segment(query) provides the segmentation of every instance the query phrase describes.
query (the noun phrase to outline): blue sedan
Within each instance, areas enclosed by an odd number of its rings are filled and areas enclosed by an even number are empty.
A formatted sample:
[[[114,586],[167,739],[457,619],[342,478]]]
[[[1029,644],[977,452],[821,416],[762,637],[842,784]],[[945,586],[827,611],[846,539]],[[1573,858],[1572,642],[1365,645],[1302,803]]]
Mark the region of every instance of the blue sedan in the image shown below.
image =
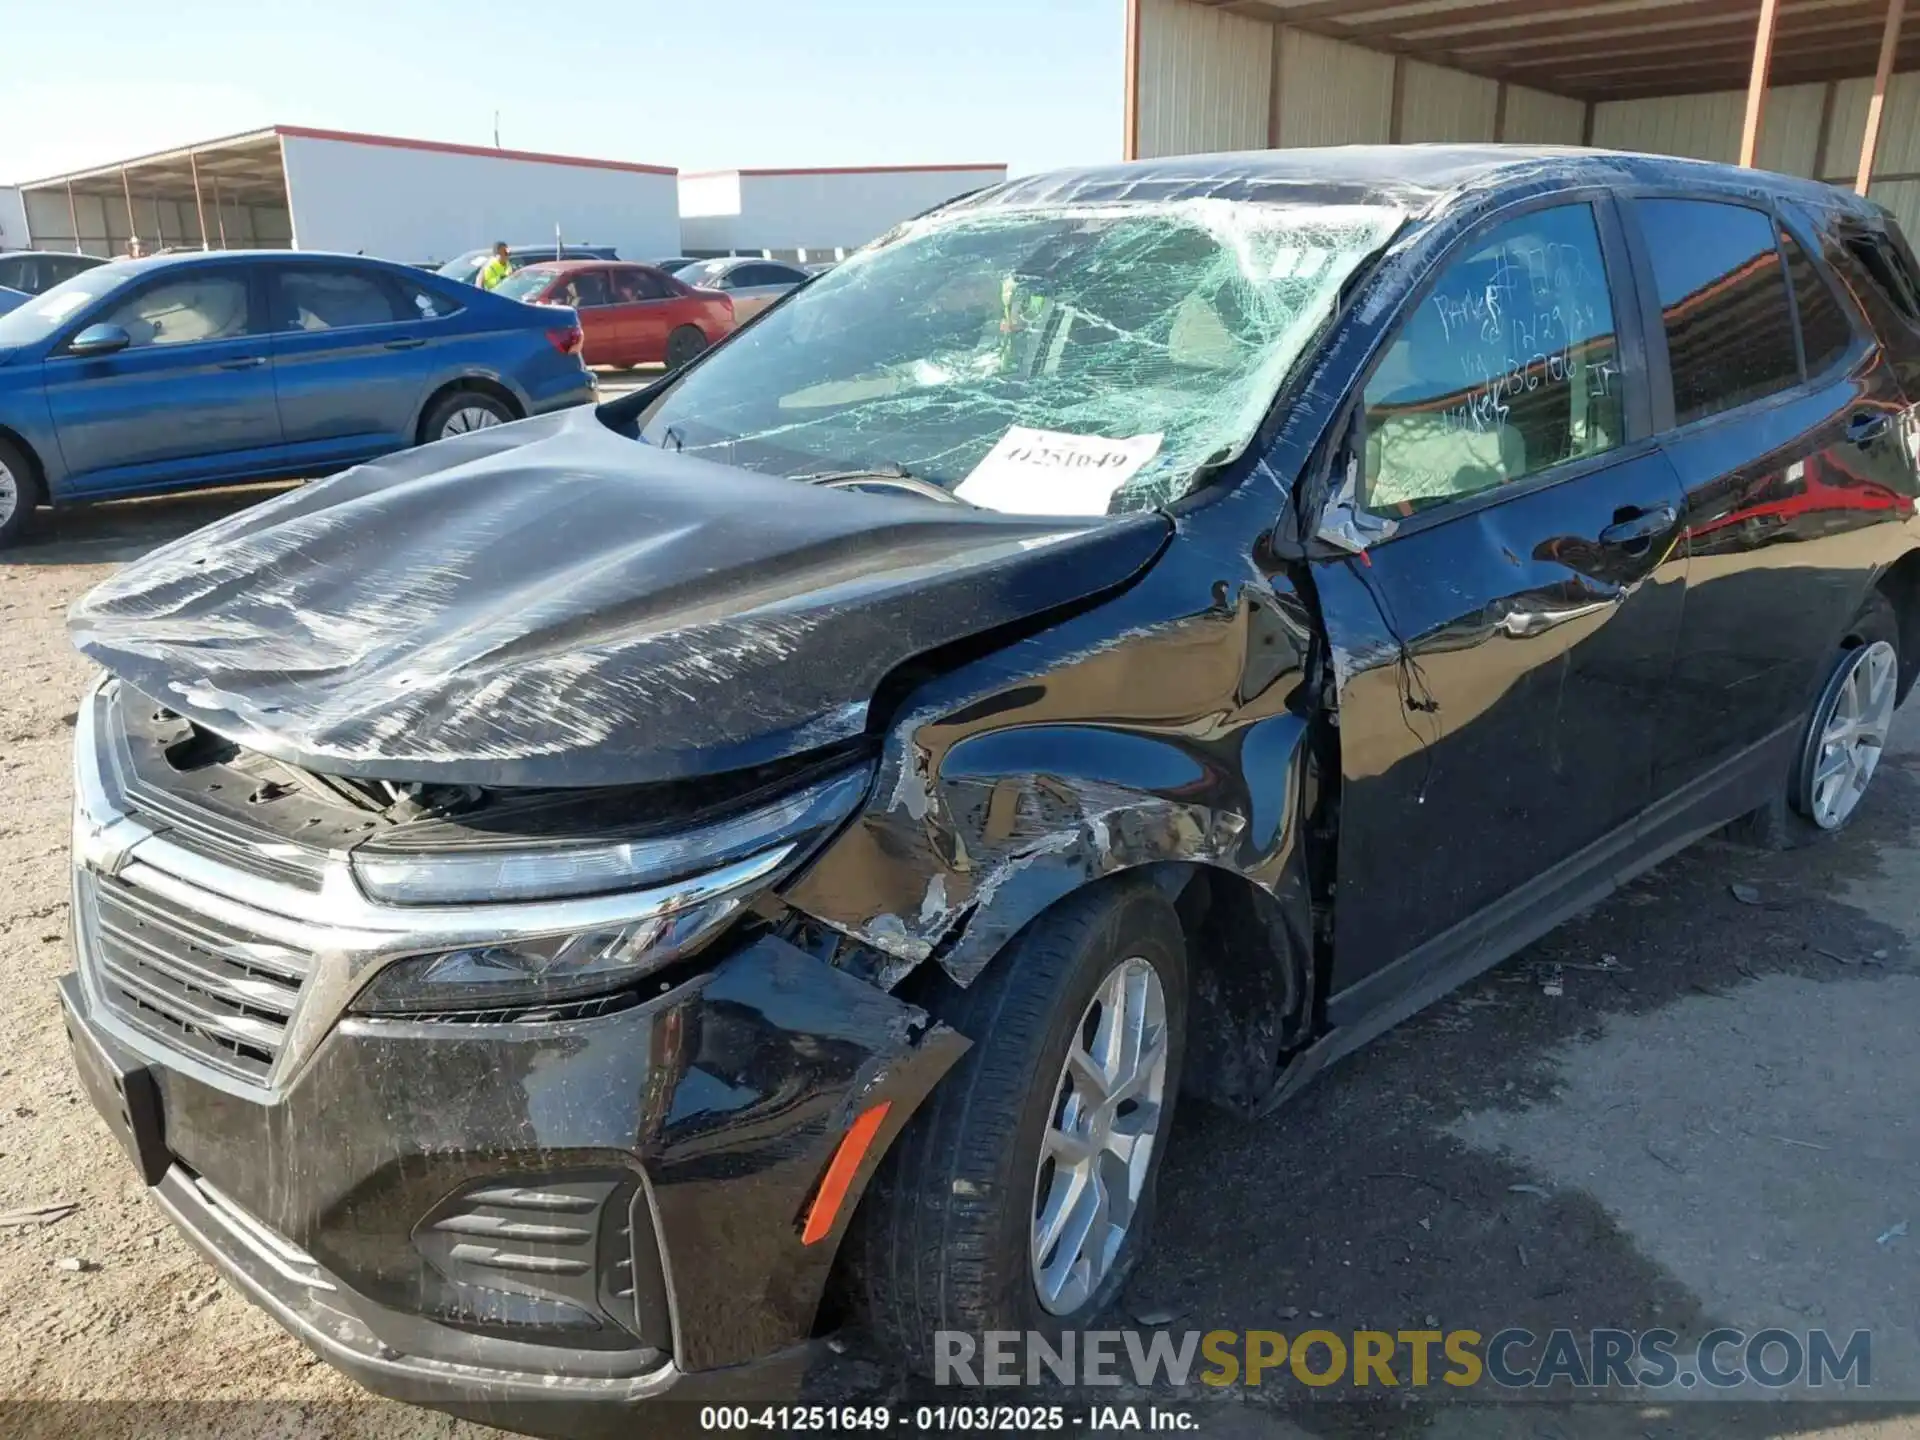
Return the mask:
[[[294,252],[218,252],[118,262],[89,270],[0,315],[0,545],[18,536],[39,503],[66,504],[253,479],[315,475],[449,435],[593,400],[595,384],[581,357],[581,333],[572,311],[522,304],[403,266],[363,258]]]

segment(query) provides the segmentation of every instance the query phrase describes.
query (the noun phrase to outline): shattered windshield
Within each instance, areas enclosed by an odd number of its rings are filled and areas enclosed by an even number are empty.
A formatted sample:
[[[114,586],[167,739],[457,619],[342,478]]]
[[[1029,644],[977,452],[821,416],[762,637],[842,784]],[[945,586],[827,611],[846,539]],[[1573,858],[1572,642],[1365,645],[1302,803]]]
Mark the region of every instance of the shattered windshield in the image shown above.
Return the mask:
[[[1022,513],[1098,514],[1147,509],[1184,495],[1201,472],[1243,451],[1284,380],[1331,313],[1344,281],[1393,234],[1403,215],[1389,207],[1196,202],[970,210],[915,221],[894,240],[853,256],[757,321],[669,389],[642,417],[641,441],[764,472],[841,483],[916,484],[986,508]]]

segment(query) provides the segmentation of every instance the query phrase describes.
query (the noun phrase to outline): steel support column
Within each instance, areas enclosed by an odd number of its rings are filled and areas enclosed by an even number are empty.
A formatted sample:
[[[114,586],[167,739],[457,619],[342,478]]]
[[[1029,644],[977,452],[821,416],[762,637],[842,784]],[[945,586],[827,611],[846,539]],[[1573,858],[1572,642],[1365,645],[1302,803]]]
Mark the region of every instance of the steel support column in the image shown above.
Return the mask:
[[[130,183],[127,170],[123,165],[120,172],[123,183],[123,191],[129,222],[129,254],[134,253],[138,243],[137,225],[130,188]]]
[[[197,158],[194,151],[189,150],[189,159],[195,198],[197,222],[203,252],[210,249],[207,231],[202,193],[197,167]]]
[[[1873,89],[1868,106],[1855,185],[1856,192],[1864,197],[1870,188],[1884,110],[1885,100],[1897,49],[1903,17],[1904,0],[1889,0],[1878,57]]]
[[[1778,0],[1762,0],[1755,38],[1740,147],[1739,165],[1751,169],[1755,164],[1767,86],[1778,4]]]

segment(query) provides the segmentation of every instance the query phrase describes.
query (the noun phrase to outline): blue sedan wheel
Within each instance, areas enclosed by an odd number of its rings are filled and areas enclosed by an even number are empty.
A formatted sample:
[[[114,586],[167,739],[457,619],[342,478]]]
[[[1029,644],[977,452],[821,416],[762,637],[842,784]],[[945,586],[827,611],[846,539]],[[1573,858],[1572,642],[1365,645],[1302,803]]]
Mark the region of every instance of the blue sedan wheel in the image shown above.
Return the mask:
[[[423,440],[431,442],[506,423],[515,418],[513,412],[496,397],[476,391],[463,389],[448,394],[432,408],[422,428]]]
[[[41,497],[40,484],[33,462],[16,447],[4,440],[0,440],[0,546],[9,543],[25,529]]]

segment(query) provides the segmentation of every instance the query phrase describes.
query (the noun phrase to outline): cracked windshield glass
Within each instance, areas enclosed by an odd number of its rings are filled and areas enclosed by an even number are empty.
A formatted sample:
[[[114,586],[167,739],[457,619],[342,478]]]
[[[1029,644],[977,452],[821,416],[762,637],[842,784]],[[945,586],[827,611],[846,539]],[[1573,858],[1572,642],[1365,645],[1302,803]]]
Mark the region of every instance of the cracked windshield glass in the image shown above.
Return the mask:
[[[1329,318],[1345,281],[1394,231],[1403,215],[1390,207],[1253,204],[1208,200],[1174,204],[984,209],[925,219],[822,276],[677,382],[642,416],[641,440],[736,466],[827,484],[916,493],[1009,512],[1088,515],[1144,510],[1176,499],[1245,447],[1287,376]]]

